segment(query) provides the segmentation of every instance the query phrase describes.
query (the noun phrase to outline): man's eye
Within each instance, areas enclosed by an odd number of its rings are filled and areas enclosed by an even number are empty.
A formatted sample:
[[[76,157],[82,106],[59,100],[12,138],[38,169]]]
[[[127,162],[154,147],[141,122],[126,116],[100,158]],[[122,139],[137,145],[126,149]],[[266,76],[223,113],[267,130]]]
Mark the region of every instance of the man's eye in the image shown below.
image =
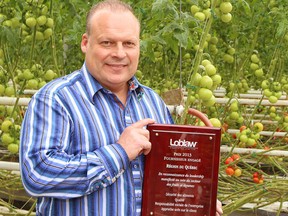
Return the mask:
[[[129,47],[134,47],[135,45],[135,43],[131,42],[127,41],[129,42],[125,42],[125,45]]]
[[[101,44],[105,46],[110,46],[111,44],[111,42],[109,41],[102,41]]]

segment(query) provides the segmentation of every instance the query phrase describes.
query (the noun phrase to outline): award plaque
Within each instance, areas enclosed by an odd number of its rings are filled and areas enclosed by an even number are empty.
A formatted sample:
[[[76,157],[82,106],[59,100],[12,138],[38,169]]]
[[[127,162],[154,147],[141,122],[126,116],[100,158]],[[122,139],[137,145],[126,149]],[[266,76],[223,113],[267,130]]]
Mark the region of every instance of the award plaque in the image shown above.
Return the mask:
[[[146,156],[143,187],[142,216],[154,215],[161,216],[169,215],[170,216],[180,215],[207,216],[215,216],[216,210],[217,191],[220,151],[221,129],[213,127],[203,127],[182,125],[152,124],[147,127],[150,132],[150,140],[152,144],[151,152]]]

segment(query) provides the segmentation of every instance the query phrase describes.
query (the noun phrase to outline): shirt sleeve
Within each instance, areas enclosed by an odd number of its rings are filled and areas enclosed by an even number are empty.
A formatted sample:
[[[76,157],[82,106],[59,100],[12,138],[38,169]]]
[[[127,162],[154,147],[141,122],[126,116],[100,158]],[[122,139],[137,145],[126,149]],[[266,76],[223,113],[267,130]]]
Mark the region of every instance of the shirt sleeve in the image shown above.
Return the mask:
[[[125,151],[122,146],[116,143],[107,145],[90,152],[85,152],[77,154],[73,154],[66,151],[68,145],[78,145],[72,141],[70,135],[73,131],[74,126],[68,111],[57,98],[49,98],[44,95],[37,94],[30,102],[23,121],[21,129],[20,150],[20,167],[23,184],[27,192],[32,196],[51,197],[63,198],[63,199],[83,196],[91,193],[96,190],[100,190],[114,183],[116,179],[120,176],[129,165],[129,159]]]

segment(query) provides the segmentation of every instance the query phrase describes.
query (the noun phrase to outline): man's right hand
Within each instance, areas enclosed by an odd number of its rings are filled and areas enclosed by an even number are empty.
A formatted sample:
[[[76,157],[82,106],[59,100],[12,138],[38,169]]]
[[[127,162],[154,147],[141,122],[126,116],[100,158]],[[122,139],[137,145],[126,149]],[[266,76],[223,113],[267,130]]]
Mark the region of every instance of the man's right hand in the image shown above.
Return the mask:
[[[152,124],[156,122],[152,119],[143,119],[127,127],[120,136],[118,142],[124,149],[129,157],[130,161],[134,160],[135,158],[143,152],[146,155],[150,152],[151,148],[151,143],[149,140],[149,131],[144,128],[145,127],[149,124]]]

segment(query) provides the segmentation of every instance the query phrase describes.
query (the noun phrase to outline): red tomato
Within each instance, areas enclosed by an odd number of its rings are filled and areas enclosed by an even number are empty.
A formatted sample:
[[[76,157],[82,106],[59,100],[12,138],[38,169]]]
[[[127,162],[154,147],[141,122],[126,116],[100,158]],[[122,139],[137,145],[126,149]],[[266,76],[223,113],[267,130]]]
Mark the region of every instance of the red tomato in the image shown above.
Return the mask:
[[[233,160],[239,160],[240,159],[240,155],[238,154],[234,154],[231,156]]]
[[[254,179],[253,177],[253,181],[256,183],[259,183],[259,179],[260,178],[256,177]]]
[[[240,132],[241,132],[247,128],[245,125],[242,125],[240,128]]]
[[[233,176],[235,172],[233,168],[231,167],[227,167],[225,170],[226,174],[230,176]]]
[[[235,160],[231,157],[229,157],[225,160],[225,164],[229,164],[233,162]]]
[[[257,172],[253,173],[253,178],[258,178],[259,174],[260,173]]]

